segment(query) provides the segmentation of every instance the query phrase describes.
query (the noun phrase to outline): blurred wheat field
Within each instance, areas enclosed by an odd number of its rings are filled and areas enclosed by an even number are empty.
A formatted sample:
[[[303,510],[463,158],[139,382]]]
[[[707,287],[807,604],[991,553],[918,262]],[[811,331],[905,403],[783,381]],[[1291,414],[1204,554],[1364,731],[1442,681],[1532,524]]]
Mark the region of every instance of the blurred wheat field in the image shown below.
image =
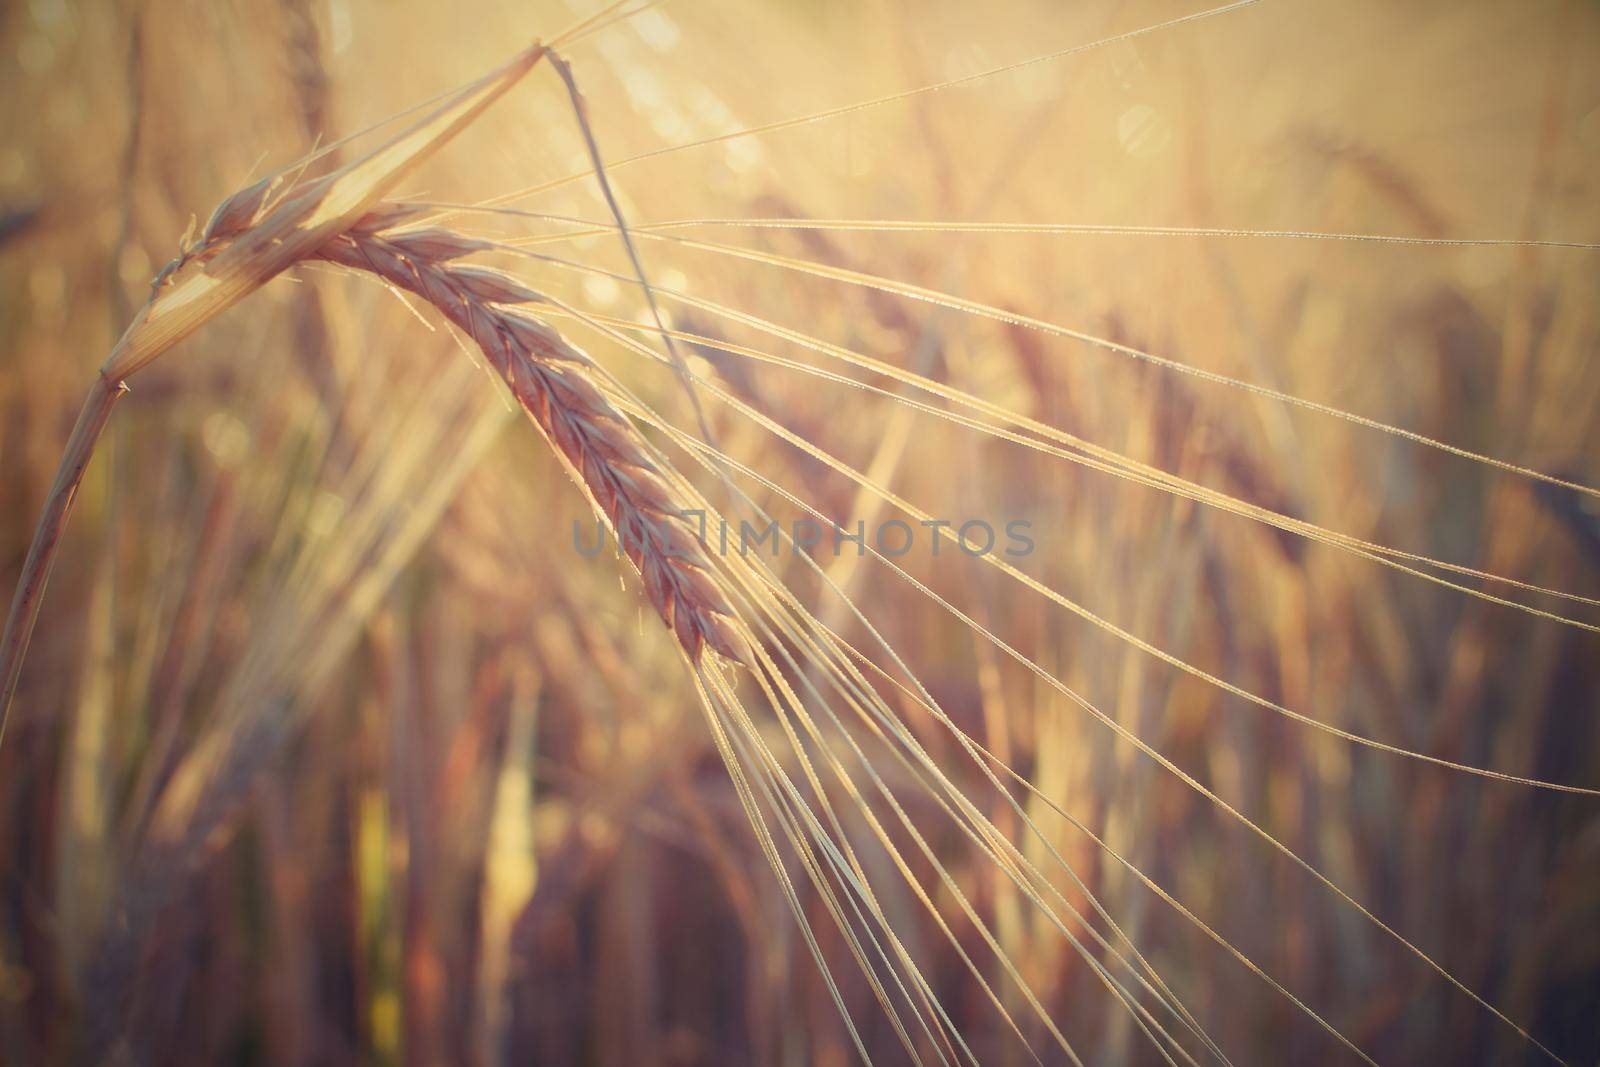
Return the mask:
[[[462,209],[450,224],[504,246],[483,259],[550,297],[549,322],[593,354],[650,443],[733,521],[948,521],[1027,522],[1034,552],[978,558],[923,537],[905,555],[760,550],[731,564],[790,590],[792,603],[749,593],[772,670],[693,671],[620,555],[579,551],[594,522],[584,497],[457,331],[400,290],[309,262],[278,278],[130,380],[70,522],[0,751],[0,1062],[335,1064],[1375,1063],[1600,1063],[1600,436],[1600,196],[1600,13],[1591,4],[1253,2],[1224,10],[1153,0],[1072,4],[674,0],[624,17],[566,48],[620,202],[713,431],[706,452],[618,239],[562,83],[543,65],[406,183],[401,198]],[[191,224],[248,181],[483,73],[600,5],[27,0],[0,11],[0,307],[0,567],[12,589],[84,389]],[[1561,787],[1500,780],[1336,737],[1315,724],[1443,762]],[[1472,454],[1296,405],[1296,397]]]

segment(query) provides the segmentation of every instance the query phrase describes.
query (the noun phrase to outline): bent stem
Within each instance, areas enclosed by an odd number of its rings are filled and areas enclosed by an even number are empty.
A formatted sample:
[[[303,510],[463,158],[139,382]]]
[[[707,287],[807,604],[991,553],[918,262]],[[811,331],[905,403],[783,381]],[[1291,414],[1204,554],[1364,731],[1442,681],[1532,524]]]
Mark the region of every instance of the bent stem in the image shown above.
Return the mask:
[[[61,538],[91,457],[116,402],[128,391],[124,381],[98,375],[73,428],[22,569],[7,618],[0,653],[0,742],[4,737],[12,699],[18,683],[22,665]]]

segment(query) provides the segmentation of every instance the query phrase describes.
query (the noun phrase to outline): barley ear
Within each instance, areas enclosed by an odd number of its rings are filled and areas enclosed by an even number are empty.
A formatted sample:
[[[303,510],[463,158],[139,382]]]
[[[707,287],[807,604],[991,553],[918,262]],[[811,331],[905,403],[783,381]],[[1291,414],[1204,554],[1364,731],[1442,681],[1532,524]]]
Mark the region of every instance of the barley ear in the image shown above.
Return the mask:
[[[635,427],[598,387],[599,371],[589,355],[548,324],[519,309],[544,303],[546,299],[507,274],[455,262],[459,257],[484,245],[436,228],[382,229],[385,218],[406,218],[404,206],[385,206],[369,221],[351,228],[318,250],[318,257],[378,277],[429,302],[472,339],[613,531],[621,548],[642,579],[646,596],[692,662],[699,663],[707,647],[730,661],[749,665],[751,658],[741,624],[710,555],[689,520],[689,504],[663,475],[663,469]]]

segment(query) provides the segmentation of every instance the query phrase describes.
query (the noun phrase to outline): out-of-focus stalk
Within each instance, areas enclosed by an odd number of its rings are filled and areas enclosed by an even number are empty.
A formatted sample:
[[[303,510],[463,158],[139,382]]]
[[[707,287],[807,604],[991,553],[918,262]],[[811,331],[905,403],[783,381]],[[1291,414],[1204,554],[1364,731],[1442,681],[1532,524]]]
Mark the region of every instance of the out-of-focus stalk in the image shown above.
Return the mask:
[[[116,403],[127,390],[124,382],[99,375],[83,406],[68,441],[22,569],[7,619],[0,651],[0,741],[3,741],[10,705],[63,532],[96,445]]]

